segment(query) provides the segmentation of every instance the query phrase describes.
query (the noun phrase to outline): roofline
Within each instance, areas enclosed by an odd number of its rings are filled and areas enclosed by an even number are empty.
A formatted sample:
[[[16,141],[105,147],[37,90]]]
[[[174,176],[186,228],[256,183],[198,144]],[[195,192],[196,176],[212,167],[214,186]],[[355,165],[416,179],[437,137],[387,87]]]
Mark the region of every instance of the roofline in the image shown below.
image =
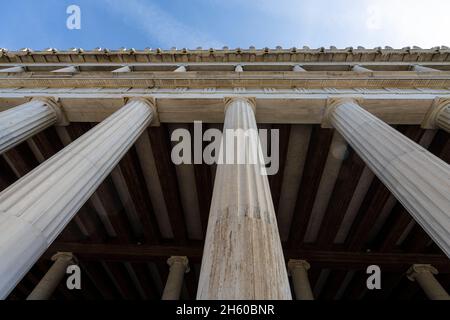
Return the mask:
[[[341,49],[335,47],[310,49],[309,47],[284,49],[280,47],[257,49],[253,47],[246,49],[237,48],[231,49],[225,47],[221,49],[177,49],[173,48],[168,50],[147,48],[143,50],[129,49],[124,48],[115,50],[100,48],[89,50],[77,48],[62,51],[52,48],[34,51],[27,48],[15,51],[10,51],[6,49],[0,49],[0,63],[28,63],[59,62],[72,63],[95,62],[99,63],[116,62],[175,62],[179,63],[188,62],[320,62],[372,62],[376,61],[385,62],[450,62],[450,48],[445,46],[439,46],[428,49],[424,49],[414,46],[395,49],[390,47],[367,49],[363,47],[349,47]]]

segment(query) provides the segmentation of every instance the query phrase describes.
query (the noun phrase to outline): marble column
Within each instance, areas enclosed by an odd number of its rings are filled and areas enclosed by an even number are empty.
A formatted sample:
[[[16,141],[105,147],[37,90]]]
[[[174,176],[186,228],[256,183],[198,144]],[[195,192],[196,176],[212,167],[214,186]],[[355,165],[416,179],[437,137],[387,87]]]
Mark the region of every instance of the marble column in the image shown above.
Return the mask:
[[[314,300],[313,293],[310,284],[308,276],[308,270],[310,269],[310,265],[307,261],[303,260],[289,260],[288,265],[288,269],[290,273],[294,287],[294,291],[296,296],[296,300]]]
[[[288,277],[267,176],[261,158],[263,153],[258,148],[260,144],[254,112],[255,104],[253,100],[242,98],[226,99],[224,131],[218,163],[201,269],[197,298],[201,300],[232,299],[292,299],[290,290]],[[245,159],[241,156],[247,152],[250,156]],[[237,134],[237,139],[225,138]],[[239,154],[238,158],[233,160],[232,154]],[[242,135],[237,132],[245,132],[248,136]],[[230,141],[235,141],[233,146]]]
[[[450,99],[446,98],[436,98],[433,103],[422,124],[423,129],[441,129],[450,132]]]
[[[27,300],[48,300],[51,296],[66,274],[67,267],[76,263],[72,253],[65,252],[61,252],[56,254],[52,258],[53,264],[38,284],[33,290],[27,298]]]
[[[26,103],[2,112],[0,112],[0,154],[1,154],[31,137],[37,133],[59,122],[62,123],[66,121],[60,108],[53,100],[45,98],[36,98]]]
[[[439,112],[436,118],[436,123],[437,127],[446,131],[450,133],[450,103],[449,103]]]
[[[413,217],[445,253],[450,256],[450,199],[450,166],[416,143],[406,137],[358,105],[357,101],[350,99],[333,99],[328,106],[324,124],[329,124],[341,134],[374,173],[403,205]]]
[[[163,293],[162,300],[179,300],[180,298],[182,288],[184,279],[184,274],[190,271],[188,258],[183,256],[174,256],[169,258],[167,262],[170,267],[169,273]]]
[[[427,264],[414,264],[407,272],[407,276],[409,280],[413,281],[417,281],[427,296],[431,300],[450,300],[450,296],[440,284],[437,280],[434,275],[438,274],[438,270],[431,265]]]
[[[0,195],[0,298],[5,298],[18,282],[51,244],[116,165],[150,123],[154,114],[153,107],[147,100],[139,99],[132,99],[126,105],[78,139],[66,147],[5,190]]]

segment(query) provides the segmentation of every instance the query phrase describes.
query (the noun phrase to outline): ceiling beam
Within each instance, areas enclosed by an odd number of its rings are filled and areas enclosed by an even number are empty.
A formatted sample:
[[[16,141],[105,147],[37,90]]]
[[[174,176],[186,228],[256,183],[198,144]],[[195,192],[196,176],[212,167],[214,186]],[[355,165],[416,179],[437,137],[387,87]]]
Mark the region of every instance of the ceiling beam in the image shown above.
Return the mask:
[[[378,265],[385,271],[406,271],[409,266],[415,263],[429,263],[436,267],[440,273],[450,273],[450,265],[449,260],[445,255],[425,254],[391,253],[361,252],[325,251],[305,250],[284,250],[285,259],[297,258],[301,258],[306,260],[311,263],[313,267],[326,267],[336,269],[348,270],[353,269],[364,269],[368,266],[373,264]],[[48,257],[55,252],[72,252],[80,259],[84,261],[102,260],[109,261],[127,261],[136,262],[143,261],[164,260],[171,256],[187,256],[192,261],[200,262],[203,249],[202,245],[182,246],[152,245],[116,244],[96,244],[60,242],[56,242],[49,249],[44,257]]]

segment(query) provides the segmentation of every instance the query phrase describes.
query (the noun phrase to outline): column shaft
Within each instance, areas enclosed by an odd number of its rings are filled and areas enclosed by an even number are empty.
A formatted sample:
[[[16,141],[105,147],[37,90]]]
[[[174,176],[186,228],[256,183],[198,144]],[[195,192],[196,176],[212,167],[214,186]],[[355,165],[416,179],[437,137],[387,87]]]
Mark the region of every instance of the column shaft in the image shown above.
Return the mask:
[[[74,263],[72,254],[68,253],[59,253],[53,257],[54,263],[38,284],[33,290],[27,298],[27,300],[47,300],[51,297],[53,293],[64,277],[66,273],[67,267]]]
[[[204,250],[197,297],[199,299],[292,299],[290,288],[267,176],[261,173],[264,166],[259,161],[256,165],[250,161],[228,163],[220,162],[224,153],[228,157],[231,152],[243,153],[259,146],[259,139],[257,135],[245,145],[244,137],[238,136],[238,141],[231,150],[227,146],[229,139],[225,144],[223,136],[216,176]],[[224,127],[224,135],[236,133],[236,129],[256,132],[257,128],[254,112],[250,100],[239,98],[234,98],[227,105]],[[257,155],[262,156],[260,148]]]
[[[436,279],[434,275],[430,273],[421,273],[416,276],[416,280],[424,291],[427,296],[430,300],[450,300],[450,296]]]
[[[186,257],[171,257],[168,261],[170,268],[169,274],[167,280],[162,296],[162,300],[179,300],[180,298],[182,288],[184,279],[184,274],[190,271],[189,270],[188,261]]]
[[[50,245],[120,160],[151,121],[153,114],[150,104],[142,100],[132,100],[125,106],[84,135],[63,149],[53,157],[19,180],[0,194],[0,275],[0,298],[4,298]]]
[[[450,103],[440,111],[436,118],[436,126],[450,133]]]
[[[414,264],[407,272],[407,276],[409,280],[418,282],[420,286],[424,291],[427,296],[430,300],[450,300],[450,296],[441,285],[437,280],[434,275],[438,274],[438,270],[431,265],[423,264]]]
[[[346,99],[336,99],[328,111],[327,118],[333,127],[337,129],[369,167],[387,187],[446,254],[450,257],[450,237],[448,231],[450,227],[450,166],[435,156],[362,108],[354,100]]]
[[[296,300],[314,300],[313,293],[310,284],[307,270],[311,267],[306,261],[298,260],[290,260],[288,266],[290,273],[292,277],[292,281],[294,286],[294,291],[296,296]]]
[[[0,112],[0,154],[10,149],[57,122],[58,115],[54,107],[49,101],[37,99],[2,112]]]

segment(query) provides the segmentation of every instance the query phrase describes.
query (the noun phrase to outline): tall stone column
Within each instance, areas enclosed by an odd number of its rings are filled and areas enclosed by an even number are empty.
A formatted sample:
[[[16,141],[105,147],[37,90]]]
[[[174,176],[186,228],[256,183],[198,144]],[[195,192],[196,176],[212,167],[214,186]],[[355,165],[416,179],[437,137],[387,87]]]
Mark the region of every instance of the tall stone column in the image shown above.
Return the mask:
[[[230,148],[231,139],[222,137],[221,151],[219,157],[202,262],[197,299],[292,299],[278,228],[267,177],[264,173],[264,166],[261,161],[262,153],[258,147],[260,143],[256,132],[257,128],[254,111],[255,104],[251,100],[242,98],[231,98],[226,103],[224,130],[224,136],[237,134],[237,142]],[[246,152],[258,156],[256,161],[230,161],[232,153],[242,155]],[[246,139],[239,131],[248,134]],[[225,157],[229,161],[222,161]]]
[[[169,273],[163,293],[162,300],[179,300],[180,298],[182,288],[184,279],[184,274],[190,272],[188,258],[183,256],[174,256],[169,258],[167,262],[170,267]]]
[[[59,122],[61,123],[65,121],[61,110],[53,100],[45,98],[37,98],[26,103],[2,112],[0,112],[0,154],[10,149],[50,126],[51,126]]]
[[[292,281],[294,286],[294,291],[296,296],[296,300],[314,300],[313,292],[312,292],[308,276],[308,270],[310,269],[310,265],[307,261],[303,260],[289,260],[288,265],[288,269],[292,277]]]
[[[450,133],[450,103],[446,105],[446,107],[442,108],[438,114],[436,120],[436,126]]]
[[[325,119],[325,123],[329,123],[342,135],[369,167],[403,205],[413,217],[449,257],[450,255],[450,236],[448,230],[450,230],[450,166],[426,150],[359,106],[355,100],[349,99],[334,99],[330,104]]]
[[[422,127],[426,129],[441,129],[450,132],[450,99],[446,98],[438,98],[434,100],[434,101],[431,107],[422,124]]]
[[[450,296],[440,284],[434,276],[434,275],[438,274],[438,270],[432,266],[427,264],[414,264],[407,272],[407,276],[409,280],[413,281],[417,281],[427,296],[431,300],[450,300]]]
[[[122,157],[151,122],[154,112],[150,103],[141,99],[132,100],[123,107],[87,133],[66,147],[44,163],[9,187],[0,194],[0,298],[5,298],[18,282],[45,251],[65,227],[111,171],[118,163]]]
[[[65,252],[61,252],[56,254],[51,258],[54,262],[52,266],[33,290],[27,298],[27,300],[47,300],[51,297],[53,293],[64,277],[66,273],[67,267],[74,264],[75,262],[74,256],[70,253]]]

